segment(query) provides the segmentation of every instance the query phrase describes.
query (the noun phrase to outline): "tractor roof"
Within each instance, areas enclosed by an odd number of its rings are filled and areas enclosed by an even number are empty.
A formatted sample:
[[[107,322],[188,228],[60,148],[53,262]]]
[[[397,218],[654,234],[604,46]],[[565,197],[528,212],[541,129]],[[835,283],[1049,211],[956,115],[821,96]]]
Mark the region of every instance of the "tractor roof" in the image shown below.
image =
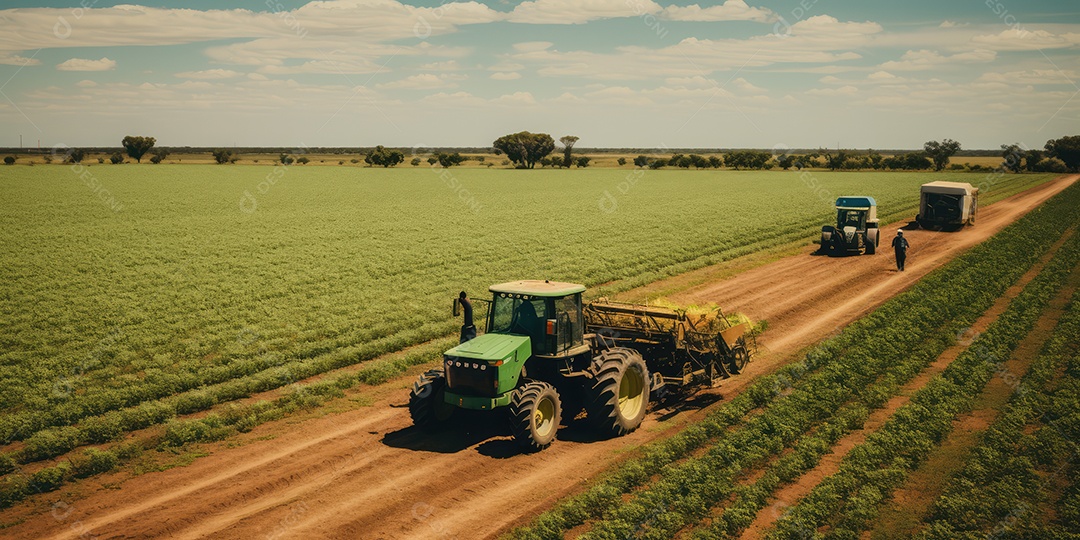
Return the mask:
[[[562,297],[586,291],[585,285],[561,282],[556,282],[545,280],[522,280],[493,285],[489,289],[490,292],[499,293],[518,294],[543,297]]]
[[[839,209],[868,209],[876,206],[876,202],[873,197],[865,196],[842,196],[837,199],[836,206]]]
[[[938,193],[961,194],[970,195],[968,194],[978,193],[979,189],[974,187],[970,183],[940,181],[935,181],[921,185],[921,191],[931,193]]]

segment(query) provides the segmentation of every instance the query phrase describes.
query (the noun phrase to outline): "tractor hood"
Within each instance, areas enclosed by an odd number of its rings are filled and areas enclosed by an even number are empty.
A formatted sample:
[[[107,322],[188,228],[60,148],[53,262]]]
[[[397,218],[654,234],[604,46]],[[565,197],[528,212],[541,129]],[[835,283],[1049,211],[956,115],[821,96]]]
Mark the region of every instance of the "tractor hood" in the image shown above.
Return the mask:
[[[449,356],[490,361],[506,360],[510,361],[519,360],[523,361],[528,358],[531,350],[530,338],[525,336],[491,333],[479,336],[455,347],[444,353]]]

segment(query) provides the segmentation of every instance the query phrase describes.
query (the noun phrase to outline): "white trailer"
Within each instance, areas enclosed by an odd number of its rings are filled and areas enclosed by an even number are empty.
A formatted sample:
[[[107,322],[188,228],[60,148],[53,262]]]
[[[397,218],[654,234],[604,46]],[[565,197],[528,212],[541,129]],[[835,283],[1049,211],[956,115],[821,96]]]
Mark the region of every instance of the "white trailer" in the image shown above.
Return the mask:
[[[977,211],[979,189],[967,183],[936,181],[921,185],[919,213],[915,219],[921,228],[960,228],[966,225],[974,225]]]

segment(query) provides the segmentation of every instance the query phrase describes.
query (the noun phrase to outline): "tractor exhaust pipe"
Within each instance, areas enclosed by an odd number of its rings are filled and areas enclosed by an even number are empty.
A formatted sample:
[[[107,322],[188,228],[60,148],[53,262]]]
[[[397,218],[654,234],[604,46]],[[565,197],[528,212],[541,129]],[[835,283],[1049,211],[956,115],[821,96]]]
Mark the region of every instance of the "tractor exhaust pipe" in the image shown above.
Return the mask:
[[[463,324],[461,327],[459,343],[464,343],[476,337],[477,333],[473,318],[473,308],[471,303],[467,296],[465,291],[461,291],[457,300],[463,309],[464,317]]]

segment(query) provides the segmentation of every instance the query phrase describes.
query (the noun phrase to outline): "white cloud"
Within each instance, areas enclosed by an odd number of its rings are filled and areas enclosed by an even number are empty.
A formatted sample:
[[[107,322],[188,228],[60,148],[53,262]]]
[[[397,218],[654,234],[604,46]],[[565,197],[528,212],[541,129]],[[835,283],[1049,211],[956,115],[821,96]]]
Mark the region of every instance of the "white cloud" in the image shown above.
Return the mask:
[[[426,90],[446,88],[453,88],[458,85],[453,80],[461,80],[466,77],[462,75],[454,76],[447,74],[437,75],[428,73],[424,73],[410,76],[399,80],[377,85],[378,88],[385,89],[417,89]]]
[[[512,45],[514,50],[525,53],[541,51],[549,49],[554,45],[552,42],[542,41],[535,41],[533,42],[526,42],[516,43]]]
[[[851,96],[856,94],[860,91],[857,87],[849,85],[837,88],[824,88],[808,90],[806,93],[810,95],[831,96]]]
[[[529,92],[514,92],[516,93],[501,96],[493,100],[494,103],[504,105],[532,105],[536,104],[536,98]]]
[[[646,13],[655,13],[661,11],[661,7],[651,0],[528,0],[516,6],[506,19],[512,22],[532,24],[582,24],[593,20],[639,16]]]
[[[108,71],[116,68],[117,62],[104,57],[99,60],[94,60],[75,58],[70,59],[61,63],[56,66],[58,70],[65,71]]]
[[[935,69],[946,65],[957,64],[986,63],[994,61],[998,55],[995,51],[984,49],[959,53],[948,56],[942,55],[936,51],[926,50],[909,50],[899,60],[886,62],[880,65],[883,70],[914,71]]]
[[[486,23],[503,19],[506,15],[475,1],[446,3],[436,7],[418,7],[392,0],[336,0],[309,2],[294,10],[274,12],[242,9],[219,10],[171,9],[126,5],[82,10],[79,20],[73,22],[70,8],[30,8],[4,11],[0,26],[0,51],[20,51],[44,48],[132,45],[157,45],[195,43],[221,39],[262,38],[296,42],[309,38],[324,39],[333,38],[341,48],[353,45],[452,33],[461,25]]]
[[[876,81],[893,81],[898,79],[898,77],[886,71],[878,71],[868,75],[868,79]]]
[[[756,86],[746,80],[745,78],[740,77],[731,81],[731,85],[741,92],[747,94],[761,94],[766,92],[765,89]]]
[[[979,77],[978,82],[1002,83],[1011,85],[1062,84],[1068,85],[1080,79],[1080,72],[1074,71],[1063,71],[1056,69],[1034,69],[1036,70],[1018,71],[1001,73],[997,72],[991,72],[985,73]]]
[[[490,75],[490,79],[497,80],[506,81],[519,79],[521,78],[521,74],[517,72],[495,72]]]
[[[176,73],[175,76],[180,78],[206,80],[225,79],[238,77],[242,75],[241,73],[231,70],[223,69],[209,69],[211,70],[191,71]]]
[[[665,8],[660,14],[660,18],[676,21],[702,21],[706,22],[744,20],[762,22],[773,22],[779,19],[776,14],[765,8],[750,7],[744,0],[727,0],[722,4],[703,8],[697,4],[690,5],[685,7],[672,5]]]
[[[1020,27],[1016,27],[996,34],[975,36],[971,41],[981,47],[998,51],[1032,51],[1049,49],[1070,48],[1080,46],[1080,33],[1068,33],[1056,34],[1042,29],[1030,31]]]
[[[0,53],[0,65],[34,66],[42,64],[40,60],[33,58],[28,58],[20,56],[16,54],[8,54]]]
[[[434,62],[421,65],[418,69],[425,71],[457,71],[463,68],[461,66],[456,60],[447,60],[449,61]]]
[[[614,53],[598,53],[587,51],[562,52],[550,47],[522,50],[509,56],[514,62],[539,64],[538,73],[545,76],[580,77],[603,80],[629,80],[659,77],[680,77],[707,76],[716,71],[768,66],[774,64],[833,64],[862,57],[850,49],[869,46],[875,34],[882,31],[881,25],[871,22],[842,22],[828,16],[816,16],[792,25],[789,35],[783,36],[771,32],[744,39],[709,39],[687,38],[675,44],[656,49],[642,46],[619,47]]]

